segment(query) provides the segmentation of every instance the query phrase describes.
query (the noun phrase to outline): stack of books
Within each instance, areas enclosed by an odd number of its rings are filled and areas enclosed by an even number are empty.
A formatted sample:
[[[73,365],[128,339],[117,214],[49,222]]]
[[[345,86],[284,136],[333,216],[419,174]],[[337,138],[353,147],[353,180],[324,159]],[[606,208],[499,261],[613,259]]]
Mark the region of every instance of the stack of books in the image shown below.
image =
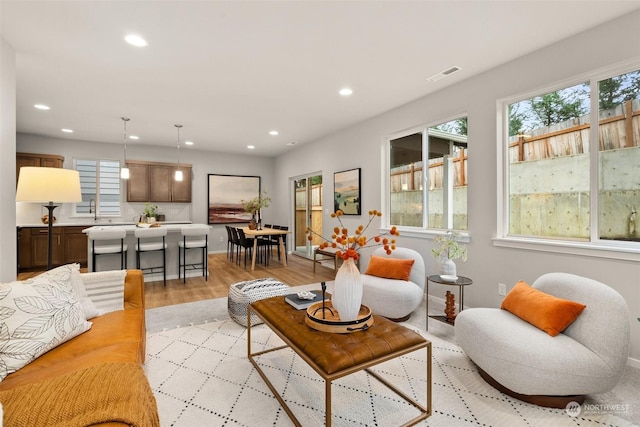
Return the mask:
[[[322,295],[322,291],[318,290],[313,290],[315,291],[310,291],[315,295],[313,299],[305,299],[299,298],[296,293],[287,295],[285,297],[285,301],[292,306],[298,310],[306,309],[313,304],[319,302],[323,301]],[[324,299],[329,299],[326,295]]]

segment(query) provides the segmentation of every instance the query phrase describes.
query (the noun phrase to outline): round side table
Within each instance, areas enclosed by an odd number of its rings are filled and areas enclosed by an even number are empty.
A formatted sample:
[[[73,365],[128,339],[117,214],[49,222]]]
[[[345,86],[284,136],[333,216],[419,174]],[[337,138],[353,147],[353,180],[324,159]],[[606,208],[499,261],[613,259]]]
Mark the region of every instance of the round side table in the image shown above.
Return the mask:
[[[428,307],[429,301],[429,283],[431,282],[443,285],[452,286],[458,286],[459,306],[458,312],[463,311],[464,291],[464,287],[473,284],[473,282],[470,278],[462,276],[458,276],[457,280],[453,281],[448,281],[444,280],[438,275],[427,276],[426,287],[426,320],[426,330],[428,330],[428,319],[432,318],[454,326],[455,320],[454,318],[451,322],[446,316],[438,315],[429,315]]]

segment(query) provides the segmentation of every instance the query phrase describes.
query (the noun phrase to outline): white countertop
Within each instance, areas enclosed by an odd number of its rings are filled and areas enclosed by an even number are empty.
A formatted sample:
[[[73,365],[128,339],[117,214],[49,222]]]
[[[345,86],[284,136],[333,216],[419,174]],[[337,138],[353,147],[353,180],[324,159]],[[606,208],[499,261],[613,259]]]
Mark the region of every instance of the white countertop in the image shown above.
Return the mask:
[[[128,234],[133,234],[137,227],[135,224],[127,224],[125,225],[99,225],[90,227],[83,230],[83,233],[89,234],[93,231],[97,231],[101,230],[118,228],[126,230]],[[207,226],[211,229],[212,227],[208,225],[204,224],[194,224],[182,222],[179,223],[163,222],[160,226],[167,229],[169,233],[179,231],[184,227],[193,226]]]
[[[91,222],[81,223],[68,222],[66,223],[54,223],[53,227],[73,226],[82,227],[101,227],[124,226],[133,226],[137,223],[131,222],[108,222],[100,223],[102,222],[95,223]],[[18,224],[17,227],[19,228],[36,227],[48,227],[48,224],[40,223],[27,223],[23,224]],[[187,224],[191,224],[191,221],[181,220],[183,221],[164,221],[160,224],[181,224],[185,225]]]

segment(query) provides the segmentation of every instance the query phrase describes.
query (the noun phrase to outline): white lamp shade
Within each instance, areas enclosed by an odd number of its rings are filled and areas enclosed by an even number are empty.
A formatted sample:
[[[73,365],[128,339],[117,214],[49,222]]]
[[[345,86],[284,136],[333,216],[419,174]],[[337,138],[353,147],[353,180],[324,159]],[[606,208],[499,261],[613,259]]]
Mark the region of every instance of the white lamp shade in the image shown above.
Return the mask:
[[[183,179],[183,172],[180,170],[176,170],[175,173],[175,181],[182,181]]]
[[[16,193],[16,201],[21,202],[39,202],[44,203],[49,202],[68,203],[81,202],[82,200],[79,171],[58,168],[36,167],[22,167],[20,171]]]
[[[125,167],[122,167],[120,171],[120,175],[121,179],[129,179],[130,175],[130,173],[129,168]]]

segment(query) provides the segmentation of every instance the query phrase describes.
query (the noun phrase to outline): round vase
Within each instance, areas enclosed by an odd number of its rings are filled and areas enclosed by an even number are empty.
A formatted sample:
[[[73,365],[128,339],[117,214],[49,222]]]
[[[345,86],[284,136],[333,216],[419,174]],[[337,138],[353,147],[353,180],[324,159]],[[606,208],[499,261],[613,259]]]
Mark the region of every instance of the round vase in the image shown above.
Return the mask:
[[[363,290],[363,281],[360,273],[352,258],[349,258],[343,262],[336,275],[334,283],[334,288],[331,300],[333,306],[338,312],[341,321],[352,321],[357,319],[361,306]]]
[[[251,230],[255,230],[257,226],[257,224],[255,218],[256,217],[252,217],[248,224],[248,228]]]
[[[441,268],[440,275],[442,275],[457,276],[456,269],[456,265],[454,261],[450,259],[446,258],[448,259],[443,260],[441,264]]]

